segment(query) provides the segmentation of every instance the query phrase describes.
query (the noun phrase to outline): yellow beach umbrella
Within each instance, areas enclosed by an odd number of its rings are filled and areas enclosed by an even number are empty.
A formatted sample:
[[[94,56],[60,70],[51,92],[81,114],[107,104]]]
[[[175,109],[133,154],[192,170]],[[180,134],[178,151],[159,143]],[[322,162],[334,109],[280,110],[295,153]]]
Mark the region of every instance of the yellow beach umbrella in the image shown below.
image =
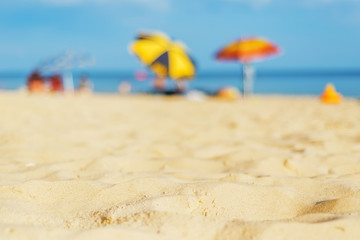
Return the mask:
[[[195,64],[191,57],[186,53],[182,45],[178,43],[174,43],[169,46],[167,50],[150,64],[150,69],[156,74],[163,77],[167,76],[175,80],[184,79],[190,79],[194,77],[196,69],[195,68]]]
[[[168,49],[171,44],[170,40],[165,34],[161,33],[157,33],[153,34],[139,34],[136,38],[136,39],[130,46],[130,51],[136,55],[140,60],[140,61],[146,65],[150,65],[152,63],[162,54]]]
[[[195,63],[186,51],[184,45],[178,42],[171,42],[167,36],[163,34],[139,34],[133,44],[130,46],[130,50],[140,59],[140,61],[150,68],[155,74],[161,77],[169,77],[175,80],[181,80],[190,79],[194,77],[196,70]]]

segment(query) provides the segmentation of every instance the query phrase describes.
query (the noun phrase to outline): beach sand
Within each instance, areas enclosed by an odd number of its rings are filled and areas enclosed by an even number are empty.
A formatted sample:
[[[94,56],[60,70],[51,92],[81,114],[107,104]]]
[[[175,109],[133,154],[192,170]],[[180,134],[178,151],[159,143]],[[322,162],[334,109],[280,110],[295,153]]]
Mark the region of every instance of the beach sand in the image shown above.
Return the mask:
[[[211,99],[201,102],[195,102],[180,98],[167,98],[159,96],[135,96],[123,97],[112,95],[76,96],[30,96],[24,93],[0,92],[0,239],[249,239],[360,239],[360,102],[354,99],[346,99],[341,105],[333,106],[323,105],[314,97],[254,96],[244,101],[230,102]]]

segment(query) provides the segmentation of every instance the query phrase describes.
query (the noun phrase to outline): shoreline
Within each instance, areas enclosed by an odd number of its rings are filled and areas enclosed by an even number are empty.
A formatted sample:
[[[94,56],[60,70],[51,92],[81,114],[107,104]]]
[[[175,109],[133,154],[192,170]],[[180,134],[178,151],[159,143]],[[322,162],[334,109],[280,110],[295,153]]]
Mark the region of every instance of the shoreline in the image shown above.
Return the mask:
[[[174,97],[185,98],[187,93],[192,91],[192,89],[184,94],[179,94],[169,95],[158,93],[136,92],[132,92],[127,94],[123,94],[116,92],[101,92],[95,91],[90,93],[64,92],[53,93],[49,92],[39,93],[32,93],[23,88],[20,89],[10,90],[8,89],[0,89],[0,94],[13,94],[33,96],[73,96],[77,97],[86,96],[105,96],[128,97],[150,96],[157,97]],[[253,93],[247,98],[291,98],[318,99],[322,92],[316,95],[308,94],[294,94],[272,93],[267,94],[261,93]],[[343,99],[352,100],[360,100],[360,94],[359,97],[351,96],[343,96]],[[210,95],[205,95],[210,99],[215,99],[218,97]],[[243,100],[245,99],[241,95],[239,101]]]

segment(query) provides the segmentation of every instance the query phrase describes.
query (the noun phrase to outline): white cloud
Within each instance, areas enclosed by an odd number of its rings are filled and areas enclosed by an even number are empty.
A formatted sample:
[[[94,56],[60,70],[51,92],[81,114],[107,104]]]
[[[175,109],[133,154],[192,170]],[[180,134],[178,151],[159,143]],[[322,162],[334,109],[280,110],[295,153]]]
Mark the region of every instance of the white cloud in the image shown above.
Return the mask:
[[[293,1],[301,4],[312,5],[324,5],[340,3],[360,3],[360,0],[297,0]],[[221,0],[223,1],[236,3],[240,3],[248,5],[255,7],[263,7],[275,2],[279,2],[283,1],[283,2],[288,1],[290,0]]]
[[[360,0],[297,0],[297,3],[305,7],[321,7],[339,5],[355,6],[359,6],[360,2]]]
[[[84,2],[83,0],[43,0],[39,1],[32,1],[35,2],[52,5],[60,5],[65,6],[72,5],[76,5],[80,4]],[[28,2],[30,2],[29,0]]]
[[[57,6],[70,6],[93,5],[104,5],[108,4],[119,5],[123,4],[141,6],[146,8],[155,9],[162,11],[164,10],[168,10],[170,6],[170,0],[17,0],[13,1],[9,0],[0,0],[2,1],[6,1],[9,3],[16,3],[39,4]]]
[[[229,2],[245,4],[250,6],[253,7],[260,8],[258,7],[263,7],[269,4],[273,1],[275,0],[223,0]]]
[[[318,4],[324,4],[341,3],[360,3],[360,0],[302,0],[301,2],[311,3]]]

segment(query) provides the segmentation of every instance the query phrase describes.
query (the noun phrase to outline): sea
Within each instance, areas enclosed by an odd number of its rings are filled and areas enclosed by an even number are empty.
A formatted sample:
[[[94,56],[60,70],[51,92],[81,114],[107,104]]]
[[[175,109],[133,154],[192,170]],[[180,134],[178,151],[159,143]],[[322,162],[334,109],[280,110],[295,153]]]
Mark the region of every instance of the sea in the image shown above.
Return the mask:
[[[336,87],[336,90],[346,97],[360,98],[360,69],[358,70],[276,70],[258,71],[255,76],[253,90],[254,94],[271,95],[304,95],[317,96],[321,94],[326,84],[331,83]],[[152,82],[154,77],[150,74],[140,80],[135,72],[113,71],[90,71],[88,72],[75,72],[72,74],[75,88],[79,85],[79,80],[82,76],[86,75],[92,83],[94,88],[94,92],[101,93],[117,93],[119,84],[126,82],[131,86],[131,92],[138,93],[148,93],[153,91]],[[214,94],[223,87],[235,87],[242,91],[242,74],[239,72],[213,72],[209,71],[199,73],[195,78],[188,82],[188,89],[202,91],[210,94]],[[16,72],[0,72],[0,90],[17,90],[25,87],[27,77],[28,73],[20,71]],[[169,89],[175,88],[175,84],[169,79],[168,84]]]

